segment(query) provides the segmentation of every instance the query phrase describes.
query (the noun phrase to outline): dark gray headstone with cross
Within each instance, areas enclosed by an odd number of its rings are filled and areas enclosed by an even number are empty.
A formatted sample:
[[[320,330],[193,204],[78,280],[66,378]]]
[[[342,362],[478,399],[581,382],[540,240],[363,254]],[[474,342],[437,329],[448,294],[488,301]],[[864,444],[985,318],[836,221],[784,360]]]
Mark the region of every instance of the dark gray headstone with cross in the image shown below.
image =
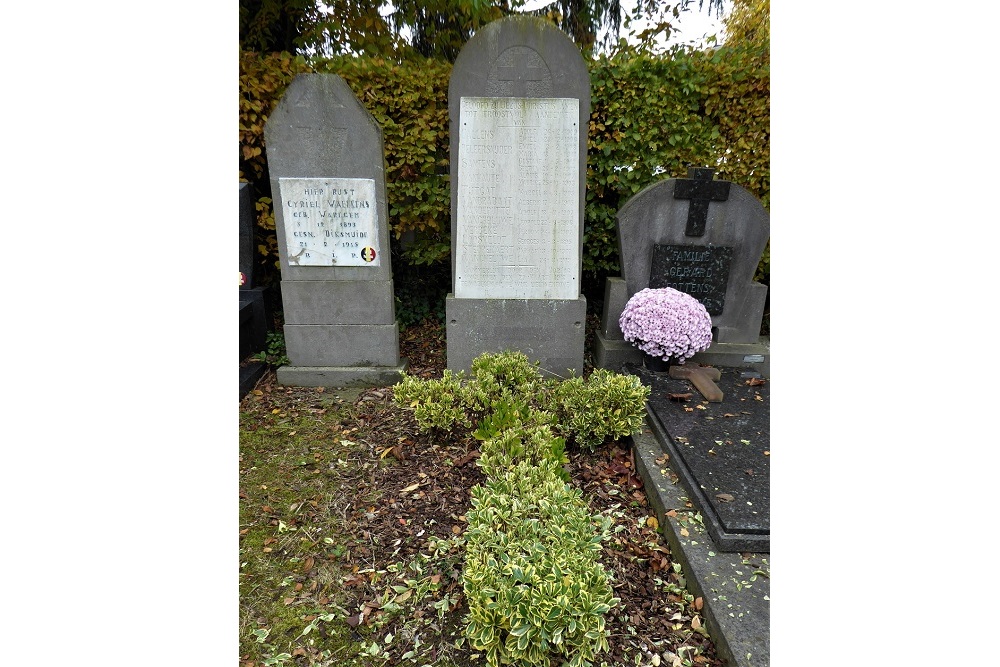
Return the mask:
[[[528,16],[514,16],[496,21],[479,30],[461,51],[453,67],[449,87],[453,292],[446,298],[448,367],[453,370],[470,369],[472,360],[483,353],[511,349],[522,351],[544,371],[563,376],[583,373],[586,305],[581,289],[587,145],[590,110],[590,82],[588,69],[577,45],[548,21]]]
[[[279,383],[300,386],[388,385],[398,382],[407,363],[399,357],[398,324],[395,317],[388,223],[382,131],[345,82],[336,74],[298,74],[265,124],[265,137],[279,251],[285,339],[290,365],[277,369]]]
[[[767,287],[752,280],[769,236],[769,215],[754,195],[738,184],[712,179],[712,169],[689,169],[688,178],[668,179],[649,186],[628,200],[617,215],[622,278],[609,278],[606,285],[604,318],[595,343],[595,367],[614,368],[636,356],[624,341],[617,321],[629,297],[647,287],[672,287],[698,298],[710,312],[713,324],[713,345],[708,351],[696,354],[691,361],[727,366],[750,366],[768,374],[768,343],[759,339]]]

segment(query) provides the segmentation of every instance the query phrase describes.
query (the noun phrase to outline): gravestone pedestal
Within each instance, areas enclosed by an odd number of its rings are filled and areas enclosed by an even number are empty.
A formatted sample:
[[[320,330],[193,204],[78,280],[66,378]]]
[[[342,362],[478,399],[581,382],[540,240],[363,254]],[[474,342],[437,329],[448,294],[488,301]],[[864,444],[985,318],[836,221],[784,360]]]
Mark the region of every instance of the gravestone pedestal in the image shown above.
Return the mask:
[[[290,364],[276,370],[278,383],[297,386],[383,386],[398,383],[408,364],[399,357],[398,324],[395,317],[385,181],[385,165],[381,129],[340,77],[330,74],[302,74],[294,80],[266,123],[265,133],[280,258],[285,343]]]
[[[501,352],[508,349],[520,350],[531,360],[539,362],[539,368],[549,374],[564,378],[572,375],[583,376],[582,352],[585,342],[586,300],[582,296],[575,300],[497,299],[458,299],[450,294],[446,300],[446,314],[448,338],[448,367],[452,369],[470,369],[473,359],[485,352]]]

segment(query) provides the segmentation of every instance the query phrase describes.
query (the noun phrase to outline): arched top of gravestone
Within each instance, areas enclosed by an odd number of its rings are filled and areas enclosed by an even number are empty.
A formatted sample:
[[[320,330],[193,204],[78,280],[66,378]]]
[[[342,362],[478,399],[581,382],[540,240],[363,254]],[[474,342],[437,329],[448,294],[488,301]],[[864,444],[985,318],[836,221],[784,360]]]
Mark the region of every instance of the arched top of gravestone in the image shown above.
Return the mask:
[[[298,75],[292,82],[265,124],[265,142],[267,149],[269,174],[272,178],[343,177],[370,178],[383,177],[384,160],[381,129],[344,80],[335,74],[312,73]]]
[[[310,246],[335,239],[340,247],[357,232],[346,227],[355,218],[374,228],[376,243],[364,243],[370,234],[357,240],[358,247],[348,251],[363,257],[379,257],[368,265],[305,265],[297,258],[289,259],[289,252],[280,252],[282,280],[383,280],[391,278],[383,138],[381,128],[342,78],[334,74],[308,73],[295,78],[266,122],[264,132],[279,247],[283,249],[293,247],[297,241],[285,237],[297,222],[291,216],[311,214],[311,209],[294,209],[295,202],[281,202],[280,179],[300,181],[288,190],[310,187],[305,179],[332,179],[325,188],[319,183],[312,191],[324,194],[308,205],[327,209],[323,224],[337,237],[325,238],[321,230],[307,232]],[[318,222],[308,217],[310,225]]]
[[[529,16],[511,16],[491,23],[479,30],[462,49],[454,65],[449,86],[449,98],[453,105],[463,97],[579,98],[583,108],[585,102],[589,116],[590,86],[589,73],[579,48],[568,36],[552,24],[540,18]]]

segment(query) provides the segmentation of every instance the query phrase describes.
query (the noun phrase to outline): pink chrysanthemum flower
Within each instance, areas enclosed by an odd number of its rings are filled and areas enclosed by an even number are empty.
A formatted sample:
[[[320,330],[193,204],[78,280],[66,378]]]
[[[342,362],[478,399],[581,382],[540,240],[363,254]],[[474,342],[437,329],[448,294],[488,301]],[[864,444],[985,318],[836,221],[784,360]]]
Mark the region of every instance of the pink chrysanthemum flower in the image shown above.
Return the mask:
[[[647,354],[665,359],[672,358],[676,363],[681,364],[696,353],[708,349],[712,341],[711,318],[704,306],[694,297],[672,288],[646,288],[632,295],[618,320],[625,339]]]

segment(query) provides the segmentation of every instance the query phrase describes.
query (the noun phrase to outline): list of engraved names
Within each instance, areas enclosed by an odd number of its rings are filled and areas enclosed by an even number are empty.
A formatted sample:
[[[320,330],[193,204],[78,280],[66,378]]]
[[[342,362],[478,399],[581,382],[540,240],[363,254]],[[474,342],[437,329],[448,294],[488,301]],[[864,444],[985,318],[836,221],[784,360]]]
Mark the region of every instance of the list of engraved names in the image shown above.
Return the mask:
[[[576,299],[579,295],[579,101],[574,98],[507,98],[462,97],[460,107],[460,121],[455,293],[457,298],[505,298]]]
[[[375,183],[373,179],[333,178],[279,178],[288,262],[295,266],[379,266],[381,253],[377,231],[377,209],[375,195]]]

